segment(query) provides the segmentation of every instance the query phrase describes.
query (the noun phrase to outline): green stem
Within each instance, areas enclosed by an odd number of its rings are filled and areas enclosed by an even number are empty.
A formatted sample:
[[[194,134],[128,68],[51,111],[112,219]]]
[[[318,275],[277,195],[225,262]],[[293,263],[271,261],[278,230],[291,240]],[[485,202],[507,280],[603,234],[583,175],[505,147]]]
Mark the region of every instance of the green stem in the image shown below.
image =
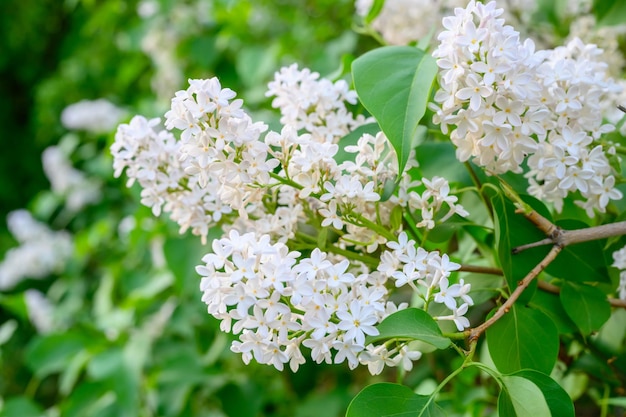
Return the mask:
[[[417,242],[418,241],[422,241],[422,237],[421,234],[416,226],[415,221],[413,217],[409,211],[408,210],[404,213],[403,217],[408,226],[411,233],[412,238]]]
[[[35,376],[33,376],[30,380],[25,390],[25,395],[30,398],[34,398],[40,383],[41,382],[39,378]]]
[[[345,249],[340,248],[334,245],[329,245],[326,249],[331,252],[342,255],[350,259],[356,260],[361,262],[371,267],[376,267],[380,264],[380,259],[372,257],[366,255],[362,255]]]
[[[296,231],[295,235],[296,237],[301,239],[310,243],[318,243],[316,238],[305,233]]]
[[[270,176],[283,184],[288,185],[301,191],[304,187],[290,179],[281,176],[273,172],[269,172]]]
[[[360,214],[353,211],[353,212],[346,216],[347,218],[346,220],[353,224],[357,226],[365,227],[375,232],[389,240],[394,241],[398,238],[390,231],[370,220],[366,218]],[[350,221],[349,217],[350,218],[353,218],[357,221]]]
[[[466,338],[466,334],[463,332],[456,332],[452,333],[443,333],[442,336],[453,340],[462,340]]]
[[[450,381],[464,370],[469,364],[467,361],[464,361],[462,365],[450,374],[438,385],[430,396],[427,402],[423,408],[426,409],[429,405],[434,399],[437,395]]]
[[[325,249],[326,251],[341,255],[351,260],[361,262],[370,267],[374,268],[378,266],[381,261],[377,258],[371,257],[366,255],[362,255],[358,253],[348,250],[340,248],[334,245],[328,245]],[[317,242],[313,241],[312,243],[299,245],[296,249],[314,249],[319,248]]]
[[[473,366],[478,368],[482,370],[488,374],[493,378],[494,378],[500,387],[501,389],[503,385],[502,381],[501,376],[498,372],[491,368],[479,362],[471,362],[466,366]]]
[[[610,390],[608,384],[604,386],[603,401],[600,402],[600,405],[601,413],[600,417],[607,417],[608,415],[608,411],[609,405],[607,401],[610,395]]]
[[[493,222],[494,219],[493,208],[491,202],[487,199],[482,190],[483,185],[474,170],[471,164],[467,160],[464,164],[474,184],[478,190],[480,190],[479,194],[484,203]]]

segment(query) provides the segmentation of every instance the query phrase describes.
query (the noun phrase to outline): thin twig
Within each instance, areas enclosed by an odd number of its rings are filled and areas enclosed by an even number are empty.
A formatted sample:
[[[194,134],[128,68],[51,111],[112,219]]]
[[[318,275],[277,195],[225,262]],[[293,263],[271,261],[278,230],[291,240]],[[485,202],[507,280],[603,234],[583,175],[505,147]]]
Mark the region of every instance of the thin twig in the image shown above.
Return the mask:
[[[511,249],[511,253],[513,254],[517,254],[525,250],[549,244],[554,244],[554,242],[552,238],[546,238],[539,241],[531,243],[518,246]]]
[[[502,276],[503,274],[502,270],[498,268],[481,266],[472,265],[468,265],[462,264],[458,271],[461,272],[468,272],[485,274]]]
[[[562,246],[554,245],[544,259],[535,266],[518,284],[518,285],[507,300],[500,307],[493,316],[479,326],[468,330],[469,342],[475,341],[492,325],[501,318],[504,314],[508,313],[513,305],[527,287],[539,274],[542,271],[553,261],[562,249]]]

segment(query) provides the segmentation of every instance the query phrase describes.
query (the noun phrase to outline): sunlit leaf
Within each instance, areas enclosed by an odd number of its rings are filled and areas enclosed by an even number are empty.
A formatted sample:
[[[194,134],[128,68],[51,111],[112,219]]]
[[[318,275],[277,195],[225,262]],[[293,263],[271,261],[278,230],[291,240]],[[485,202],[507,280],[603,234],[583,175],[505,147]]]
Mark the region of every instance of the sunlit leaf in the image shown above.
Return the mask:
[[[362,390],[351,402],[346,413],[346,417],[430,417],[446,416],[442,410],[436,406],[433,400],[429,396],[417,395],[412,390],[405,386],[391,383],[377,383],[369,386]]]
[[[413,47],[403,46],[386,46],[366,53],[355,60],[352,65],[352,71],[355,88],[363,105],[376,119],[395,150],[398,158],[400,172],[403,172],[411,150],[415,145],[418,124],[424,115],[432,86],[437,70],[435,59],[424,51]]]
[[[486,331],[487,340],[489,351],[494,363],[500,372],[507,373],[512,373],[526,368],[549,374],[555,364],[559,347],[558,331],[551,319],[539,310],[514,305],[510,310]]]
[[[502,376],[503,388],[500,395],[506,395],[506,404],[499,399],[498,403],[499,415],[504,416],[529,417],[551,416],[550,409],[542,392],[533,382],[521,376],[511,375]]]
[[[442,332],[434,319],[427,313],[421,309],[413,308],[408,308],[392,314],[383,320],[377,327],[380,335],[367,337],[365,344],[374,343],[394,338],[406,340],[417,340],[425,342],[441,349],[447,348],[451,343],[450,339],[442,336]]]
[[[527,369],[511,374],[514,376],[522,377],[534,383],[541,391],[549,409],[552,417],[573,417],[575,412],[573,404],[571,399],[567,392],[554,380],[548,375],[532,370]]]

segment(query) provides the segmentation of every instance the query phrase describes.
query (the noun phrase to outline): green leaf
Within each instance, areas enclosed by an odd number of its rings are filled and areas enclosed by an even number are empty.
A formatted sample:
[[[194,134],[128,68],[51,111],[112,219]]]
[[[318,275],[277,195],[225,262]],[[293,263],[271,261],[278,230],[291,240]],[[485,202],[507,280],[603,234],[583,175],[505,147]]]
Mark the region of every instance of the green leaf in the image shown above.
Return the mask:
[[[540,389],[549,408],[552,417],[574,417],[575,413],[573,402],[567,392],[554,380],[549,376],[540,372],[527,369],[512,374],[515,376],[522,377],[532,382]]]
[[[408,308],[396,312],[384,319],[377,327],[380,335],[374,336],[369,336],[366,338],[365,345],[395,338],[406,340],[418,340],[432,345],[439,349],[446,349],[451,343],[450,339],[443,337],[440,329],[435,320],[427,313],[421,309],[413,308]]]
[[[437,66],[434,58],[422,50],[406,46],[389,46],[376,49],[357,58],[352,65],[352,71],[355,88],[360,100],[365,107],[376,119],[395,150],[398,158],[399,172],[402,173],[414,144],[418,124],[424,115],[430,95],[430,91],[437,72]]]
[[[71,358],[71,359],[63,371],[59,380],[59,392],[64,395],[68,395],[76,385],[80,377],[85,366],[91,357],[90,351],[82,350]]]
[[[6,401],[0,410],[0,417],[13,417],[17,416],[22,417],[40,417],[44,415],[43,410],[40,406],[31,399],[22,395],[21,397],[6,398]]]
[[[525,250],[517,254],[513,255],[511,251],[515,247],[544,239],[545,235],[523,216],[517,213],[514,205],[502,193],[498,193],[491,198],[495,220],[495,233],[499,259],[508,287],[511,292],[517,287],[517,283],[523,279],[547,254],[549,250],[549,246],[541,246]],[[543,204],[530,196],[520,196],[528,204],[549,220],[549,213]],[[531,299],[537,283],[534,281],[519,298],[517,303],[524,303]]]
[[[85,382],[78,385],[76,389],[70,393],[68,397],[61,405],[61,414],[65,417],[95,416],[112,406],[116,401],[115,395],[107,384],[101,382],[95,383],[89,382]]]
[[[600,289],[587,285],[577,284],[564,281],[560,294],[560,299],[567,314],[574,322],[578,327],[583,335],[588,335],[593,331],[598,330],[609,318],[611,314],[611,307],[606,296]]]
[[[506,403],[503,402],[501,409],[500,397],[498,403],[498,411],[500,416],[534,417],[541,416],[551,416],[550,409],[542,392],[532,381],[521,376],[511,375],[506,375],[502,377],[503,387],[500,396],[504,393],[508,396]],[[510,413],[512,408],[514,414]]]
[[[433,417],[445,415],[441,409],[435,405],[429,396],[416,395],[412,390],[405,386],[391,383],[378,383],[369,386],[362,390],[351,402],[346,413],[346,417],[410,417],[431,416]]]
[[[199,277],[195,271],[196,266],[202,264],[201,258],[207,253],[212,251],[210,245],[202,246],[197,236],[187,235],[181,238],[175,237],[170,238],[165,242],[163,250],[169,269],[173,272],[176,279],[174,286],[176,291],[185,294],[196,294],[199,281]],[[221,234],[220,229],[216,227],[211,229],[207,238],[207,242],[211,242],[215,238]]]
[[[622,0],[595,0],[593,6],[593,12],[597,19],[599,26],[603,26],[620,25],[624,23],[623,17],[626,15],[626,3]]]
[[[419,144],[416,149],[416,158],[419,163],[419,169],[423,177],[430,178],[434,176],[442,176],[452,183],[456,182],[468,186],[473,185],[467,169],[456,160],[456,154],[454,145],[449,141],[433,141],[429,140]]]
[[[500,372],[505,373],[512,373],[526,368],[549,374],[556,361],[559,348],[559,341],[557,328],[550,318],[540,311],[516,305],[487,330],[486,334],[489,351],[493,361]]]
[[[94,380],[101,380],[109,377],[123,367],[123,351],[118,347],[114,347],[103,351],[93,356],[92,360],[88,363],[87,370],[87,375]]]
[[[364,21],[366,24],[370,24],[380,13],[384,5],[385,1],[386,0],[374,0],[374,1],[367,15],[365,16]]]
[[[18,293],[9,295],[0,294],[0,306],[21,318],[26,321],[28,321],[28,312],[24,297],[24,293]]]
[[[497,408],[499,416],[506,417],[515,417],[516,415],[515,409],[510,396],[506,389],[502,389],[498,397]]]
[[[26,362],[31,370],[36,373],[39,377],[43,377],[66,368],[72,360],[74,356],[93,343],[85,334],[67,332],[69,333],[47,335],[47,336],[35,339],[31,342],[26,351]]]
[[[577,326],[568,316],[563,307],[558,294],[549,293],[544,291],[537,291],[528,306],[541,311],[549,317],[555,324],[560,335],[561,334],[570,334],[577,331]]]

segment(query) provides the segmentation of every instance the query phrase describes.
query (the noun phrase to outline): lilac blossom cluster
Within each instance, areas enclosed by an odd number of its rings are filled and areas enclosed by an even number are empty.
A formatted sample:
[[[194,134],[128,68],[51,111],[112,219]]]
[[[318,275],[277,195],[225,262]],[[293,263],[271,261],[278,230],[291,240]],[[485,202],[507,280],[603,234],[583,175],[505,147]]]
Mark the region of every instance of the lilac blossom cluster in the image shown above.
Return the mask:
[[[347,82],[340,80],[333,82],[325,78],[321,78],[319,73],[313,72],[306,68],[300,70],[296,63],[288,67],[284,67],[275,74],[274,80],[269,83],[266,96],[273,97],[272,106],[281,110],[280,122],[285,126],[290,126],[298,131],[305,130],[313,136],[312,140],[319,142],[335,142],[366,121],[361,115],[355,117],[347,108],[346,104],[355,104],[357,100],[356,92],[349,89]]]
[[[120,125],[116,134],[116,139],[111,148],[114,158],[115,175],[119,177],[125,168],[131,185],[136,179],[142,187],[142,203],[150,207],[155,215],[160,215],[161,211],[170,212],[170,217],[180,225],[182,233],[189,228],[205,240],[210,227],[221,221],[223,215],[227,215],[234,211],[243,217],[247,216],[246,208],[259,202],[265,192],[261,187],[269,182],[269,171],[278,163],[267,158],[268,146],[258,139],[267,126],[261,123],[253,123],[248,115],[241,109],[242,100],[233,100],[235,93],[229,89],[222,89],[217,77],[207,80],[190,80],[190,86],[187,90],[179,91],[173,99],[171,108],[165,115],[165,125],[168,130],[158,130],[159,119],[148,120],[141,116],[134,117],[129,124]],[[182,132],[178,141],[172,132],[172,128]]]
[[[427,283],[428,291],[418,293],[427,302],[443,303],[452,314],[438,319],[454,321],[460,330],[470,326],[463,314],[471,303],[456,303],[457,298],[468,300],[469,285],[448,283],[450,273],[459,268],[445,256],[429,252],[423,265],[405,253],[385,251],[384,273],[376,269],[380,262],[372,254],[393,246],[402,226],[392,226],[392,211],[397,208],[410,213],[417,221],[416,228],[430,229],[454,214],[467,215],[443,177],[413,181],[407,171],[399,174],[396,156],[384,134],[364,134],[356,143],[343,149],[353,157],[337,163],[340,139],[369,120],[347,111],[357,98],[344,81],[332,82],[307,69],[292,66],[281,69],[269,85],[268,96],[274,97],[271,103],[281,111],[282,130],[265,133],[266,125],[253,122],[232,90],[222,87],[217,79],[191,80],[189,89],[177,92],[166,115],[165,129],[158,129],[159,119],[147,120],[139,115],[119,127],[112,149],[116,177],[126,170],[129,186],[136,180],[142,188],[142,203],[152,208],[155,216],[165,212],[182,227],[206,239],[210,227],[221,226],[224,237],[212,241],[213,252],[206,255],[196,271],[202,276],[201,289],[209,313],[221,320],[222,329],[240,335],[230,348],[242,354],[244,360],[271,364],[282,370],[287,363],[295,371],[305,360],[305,349],[315,362],[347,362],[351,368],[365,363],[373,374],[381,372],[384,366],[401,366],[408,370],[421,353],[400,340],[378,346],[366,344],[364,338],[378,334],[375,325],[407,303],[395,304],[388,299],[387,281],[396,280],[396,287],[418,288],[417,283]],[[393,263],[401,274],[410,264],[424,275],[400,283],[389,267]],[[380,200],[385,186],[401,176],[397,194],[385,201]],[[415,242],[400,234],[401,245],[417,250]],[[410,159],[406,170],[416,167],[415,158]],[[328,240],[315,236],[324,229]]]
[[[269,236],[252,233],[240,234],[233,229],[228,235],[212,243],[213,252],[203,258],[204,264],[196,268],[202,279],[203,300],[208,306],[208,312],[221,321],[221,330],[239,335],[239,340],[233,342],[231,350],[241,354],[246,363],[253,359],[260,363],[272,364],[281,371],[287,363],[294,372],[306,361],[302,348],[309,349],[311,359],[317,363],[347,363],[352,370],[360,363],[366,365],[373,374],[380,373],[384,366],[401,366],[410,370],[414,361],[422,355],[405,342],[375,346],[366,342],[366,337],[379,335],[375,326],[391,313],[406,307],[406,302],[398,305],[388,300],[389,290],[385,284],[392,277],[397,288],[406,285],[419,291],[415,283],[423,285],[427,289],[426,294],[418,293],[427,300],[443,303],[453,312],[451,316],[436,317],[441,320],[453,320],[460,331],[470,325],[463,315],[472,301],[468,294],[469,285],[461,283],[448,286],[448,276],[460,266],[448,260],[448,256],[415,248],[415,243],[402,233],[399,241],[386,244],[394,251],[385,251],[378,271],[370,271],[340,255],[332,255],[316,248],[306,257],[280,242],[272,243]],[[457,298],[466,302],[457,308]]]
[[[583,199],[576,202],[592,217],[595,209],[603,213],[609,201],[621,198],[621,192],[614,188],[615,180],[604,147],[598,142],[599,136],[614,129],[602,121],[602,102],[621,90],[607,75],[606,66],[596,58],[602,51],[593,45],[586,45],[576,38],[564,46],[552,50],[536,51],[531,39],[520,40],[519,34],[500,17],[503,12],[493,1],[487,4],[471,1],[465,9],[456,8],[454,15],[443,19],[445,29],[438,37],[440,43],[434,54],[440,67],[439,82],[440,88],[435,95],[435,120],[457,146],[457,158],[462,161],[472,160],[492,173],[525,172],[529,182],[529,193],[551,204],[560,212],[565,196],[578,191]]]

